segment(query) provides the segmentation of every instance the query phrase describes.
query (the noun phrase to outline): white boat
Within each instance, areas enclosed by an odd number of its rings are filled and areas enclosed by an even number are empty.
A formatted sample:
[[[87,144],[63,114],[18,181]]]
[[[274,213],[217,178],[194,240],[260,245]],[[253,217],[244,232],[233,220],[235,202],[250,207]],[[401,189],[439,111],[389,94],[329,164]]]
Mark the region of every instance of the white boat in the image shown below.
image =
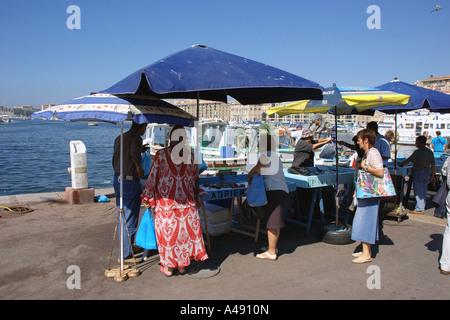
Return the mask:
[[[397,130],[399,138],[398,140],[398,144],[414,145],[416,137],[423,134],[424,132],[428,132],[429,137],[436,137],[436,131],[441,131],[441,136],[447,139],[450,138],[450,114],[443,114],[430,112],[425,109],[419,109],[421,110],[412,111],[400,114],[397,114]],[[382,115],[380,119],[378,127],[379,129],[379,133],[384,135],[387,130],[395,130],[395,115]]]
[[[12,119],[8,116],[10,115],[4,114],[0,119],[0,123],[11,123],[12,121]]]

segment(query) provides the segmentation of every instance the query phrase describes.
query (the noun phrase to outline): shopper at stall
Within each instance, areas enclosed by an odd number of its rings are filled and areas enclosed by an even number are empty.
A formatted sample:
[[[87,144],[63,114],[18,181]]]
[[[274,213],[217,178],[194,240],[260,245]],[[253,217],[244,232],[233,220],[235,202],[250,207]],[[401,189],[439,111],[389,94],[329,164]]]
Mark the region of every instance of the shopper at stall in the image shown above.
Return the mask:
[[[155,228],[161,265],[160,270],[165,276],[172,276],[175,267],[181,275],[185,273],[185,269],[190,263],[191,259],[203,261],[208,258],[204,244],[195,195],[195,183],[198,176],[198,165],[193,162],[194,156],[186,144],[187,140],[187,135],[184,127],[176,125],[170,133],[170,145],[158,151],[152,164],[145,188],[141,196],[142,200],[147,208],[153,207],[155,214]]]
[[[283,216],[284,208],[289,198],[289,192],[283,172],[283,166],[280,157],[276,154],[275,149],[276,143],[271,135],[264,134],[260,136],[260,144],[259,146],[260,156],[257,163],[249,172],[247,177],[250,184],[252,178],[255,173],[263,176],[265,190],[267,199],[267,203],[264,207],[265,218],[267,216],[267,224],[266,224],[268,240],[268,248],[263,248],[264,252],[255,256],[260,259],[273,260],[277,260],[277,245],[280,234],[280,229],[285,226]]]
[[[297,143],[295,147],[294,154],[294,158],[292,163],[292,167],[310,167],[314,166],[314,150],[319,148],[332,141],[334,138],[322,139],[318,139],[318,141],[313,141],[314,133],[309,129],[303,129],[301,139]]]
[[[387,163],[391,156],[390,144],[387,138],[379,133],[378,130],[378,123],[374,121],[372,121],[368,123],[366,128],[374,131],[376,135],[376,138],[374,146],[379,152],[383,160],[383,164],[385,167]]]
[[[138,124],[133,122],[131,128],[123,136],[123,192],[122,196],[124,217],[123,234],[124,262],[133,262],[132,251],[132,245],[137,229],[141,201],[140,197],[141,191],[141,185],[139,179],[144,177],[145,174],[141,162],[142,140],[141,136],[145,133],[147,124]],[[114,149],[112,161],[114,172],[114,189],[116,197],[116,205],[119,210],[120,202],[120,183],[119,179],[120,173],[120,135],[115,140],[114,145]],[[129,237],[132,241],[130,244]],[[127,233],[128,228],[129,238]]]
[[[436,131],[436,137],[431,140],[431,142],[432,150],[435,152],[444,152],[444,150],[446,147],[447,143],[446,139],[443,138],[440,131]]]
[[[412,182],[416,201],[416,205],[414,210],[410,210],[409,212],[415,214],[424,214],[426,202],[426,198],[428,189],[428,184],[430,181],[433,185],[436,182],[435,177],[435,161],[433,153],[430,149],[426,148],[426,137],[424,136],[417,137],[415,142],[417,149],[406,159],[399,164],[399,166],[403,166],[411,162],[413,163],[413,178]]]
[[[423,136],[425,136],[427,140],[426,145],[426,147],[430,148],[432,137],[430,136],[429,135],[428,131],[423,131]]]
[[[441,170],[444,177],[446,177],[445,181],[449,190],[447,194],[446,201],[446,207],[447,225],[444,232],[443,237],[442,249],[441,256],[439,261],[440,265],[440,273],[446,275],[450,275],[450,221],[449,217],[450,207],[450,180],[448,175],[450,172],[450,156],[444,163]]]
[[[353,221],[351,239],[355,241],[361,241],[363,251],[351,254],[355,259],[352,260],[353,263],[366,263],[372,261],[371,245],[375,244],[378,239],[378,215],[379,199],[358,199],[358,204]],[[365,155],[361,163],[361,169],[377,177],[383,177],[384,173],[382,157],[376,148],[374,147],[376,138],[375,131],[368,129],[363,129],[358,134],[358,142],[361,148],[365,151]]]

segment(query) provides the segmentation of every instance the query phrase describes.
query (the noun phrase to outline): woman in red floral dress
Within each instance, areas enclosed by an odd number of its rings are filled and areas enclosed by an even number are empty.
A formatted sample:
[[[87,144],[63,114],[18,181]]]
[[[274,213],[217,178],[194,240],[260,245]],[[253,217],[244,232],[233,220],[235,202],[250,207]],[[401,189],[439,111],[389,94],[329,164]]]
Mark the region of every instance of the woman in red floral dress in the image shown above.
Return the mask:
[[[195,196],[195,183],[198,176],[198,165],[194,163],[192,153],[186,145],[186,132],[183,126],[175,126],[170,133],[171,141],[170,146],[159,150],[156,154],[141,198],[147,208],[155,207],[155,227],[161,266],[159,270],[167,276],[171,276],[175,267],[181,275],[186,272],[184,268],[190,264],[191,259],[203,261],[208,259],[204,243]]]

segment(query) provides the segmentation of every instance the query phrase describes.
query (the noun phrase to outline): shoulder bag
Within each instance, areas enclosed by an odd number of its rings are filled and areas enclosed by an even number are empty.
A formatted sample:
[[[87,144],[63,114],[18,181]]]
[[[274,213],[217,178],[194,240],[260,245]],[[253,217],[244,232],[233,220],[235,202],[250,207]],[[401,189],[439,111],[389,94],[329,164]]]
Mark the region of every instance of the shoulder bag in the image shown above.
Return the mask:
[[[359,199],[380,198],[387,197],[391,197],[396,195],[396,191],[389,173],[388,168],[384,168],[384,173],[383,178],[379,178],[363,170],[359,170],[356,185],[356,198]]]

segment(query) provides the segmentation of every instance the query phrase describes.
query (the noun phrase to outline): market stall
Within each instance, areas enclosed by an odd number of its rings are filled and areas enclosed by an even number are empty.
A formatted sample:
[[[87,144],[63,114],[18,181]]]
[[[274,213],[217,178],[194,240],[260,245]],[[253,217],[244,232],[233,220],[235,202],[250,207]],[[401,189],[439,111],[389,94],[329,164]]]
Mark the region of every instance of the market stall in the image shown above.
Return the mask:
[[[240,233],[254,238],[257,243],[259,232],[265,233],[265,230],[260,230],[260,219],[257,219],[256,226],[251,226],[244,223],[242,217],[242,210],[241,206],[243,198],[246,196],[247,186],[247,174],[238,174],[236,175],[215,176],[205,177],[200,177],[199,181],[200,189],[200,204],[209,249],[211,250],[210,233],[208,229],[209,221],[213,220],[208,218],[205,202],[217,201],[230,199],[232,203],[224,205],[229,205],[228,222],[226,233],[231,231]],[[238,210],[238,224],[235,228],[232,223],[233,221],[235,200],[237,200]],[[296,196],[296,184],[292,182],[287,182],[288,188],[292,196]],[[296,201],[294,211],[299,211]],[[252,232],[244,230],[249,228]],[[288,207],[287,205],[285,211],[287,211]]]
[[[404,166],[395,166],[394,162],[389,161],[387,165],[389,172],[395,181],[396,191],[399,196],[395,201],[397,205],[399,205],[397,212],[387,214],[390,216],[395,216],[399,222],[400,222],[407,212],[408,211],[403,209],[407,207],[412,185],[413,166],[412,162]],[[441,169],[444,161],[436,160],[435,163],[435,173],[438,182],[438,178],[441,174]],[[406,194],[405,192],[405,188],[404,186],[407,181]]]
[[[315,207],[317,202],[319,204],[320,212],[321,222],[325,224],[325,215],[323,203],[323,197],[322,192],[323,188],[336,185],[336,175],[335,168],[330,166],[318,166],[314,167],[306,167],[307,171],[305,170],[304,174],[296,174],[287,169],[284,169],[284,173],[287,181],[295,184],[297,188],[304,189],[308,189],[312,190],[312,197],[309,206],[309,210],[306,223],[299,219],[302,219],[300,210],[297,210],[297,219],[288,218],[285,213],[285,220],[297,224],[306,228],[306,233],[309,233]],[[339,184],[354,183],[354,169],[346,168],[339,168]]]

